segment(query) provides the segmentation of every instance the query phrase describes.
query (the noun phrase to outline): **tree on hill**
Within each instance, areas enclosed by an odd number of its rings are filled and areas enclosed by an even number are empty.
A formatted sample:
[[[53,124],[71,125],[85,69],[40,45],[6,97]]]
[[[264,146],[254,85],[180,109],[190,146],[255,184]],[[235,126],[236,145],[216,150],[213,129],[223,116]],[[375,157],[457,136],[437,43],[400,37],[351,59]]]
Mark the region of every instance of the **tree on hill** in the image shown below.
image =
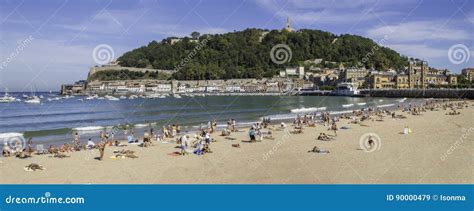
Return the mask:
[[[385,47],[380,46],[373,40],[359,36],[346,34],[338,35],[318,30],[303,29],[296,32],[281,31],[275,30],[248,29],[241,31],[237,31],[224,34],[206,35],[200,36],[198,32],[190,34],[193,39],[200,38],[200,43],[192,42],[186,37],[180,42],[172,44],[166,39],[161,42],[152,41],[147,45],[128,52],[117,58],[121,65],[127,67],[152,67],[156,69],[173,69],[193,52],[195,52],[188,62],[172,77],[176,79],[217,79],[240,78],[266,77],[274,75],[280,70],[288,66],[296,66],[306,60],[319,58],[349,67],[353,66],[371,68],[379,70],[385,70],[389,68],[399,69],[407,65],[408,59],[395,51]],[[286,44],[291,48],[292,60],[283,64],[274,64],[270,57],[270,51],[276,44]],[[325,62],[323,66],[334,67],[331,62]],[[205,45],[200,44],[203,39],[207,39]],[[201,47],[196,51],[196,47]]]

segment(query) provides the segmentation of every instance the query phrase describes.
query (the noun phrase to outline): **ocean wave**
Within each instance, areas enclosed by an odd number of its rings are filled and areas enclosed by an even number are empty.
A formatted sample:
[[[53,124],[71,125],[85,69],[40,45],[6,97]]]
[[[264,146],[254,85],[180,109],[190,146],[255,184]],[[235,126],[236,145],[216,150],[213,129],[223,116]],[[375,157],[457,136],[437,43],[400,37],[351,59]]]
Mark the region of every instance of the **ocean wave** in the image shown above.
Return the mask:
[[[391,107],[396,105],[394,104],[383,104],[385,105],[381,105],[375,106],[378,108],[387,107]]]
[[[305,113],[319,111],[323,111],[327,109],[327,107],[312,107],[306,108],[302,107],[304,108],[292,109],[290,110],[292,114],[293,113]]]
[[[105,128],[102,126],[88,126],[86,127],[80,127],[74,128],[71,130],[78,131],[95,131],[102,130]]]
[[[345,104],[341,106],[345,108],[349,107],[353,107],[355,105],[353,104]]]
[[[16,137],[23,137],[23,133],[11,132],[7,133],[0,133],[0,139],[6,139]]]

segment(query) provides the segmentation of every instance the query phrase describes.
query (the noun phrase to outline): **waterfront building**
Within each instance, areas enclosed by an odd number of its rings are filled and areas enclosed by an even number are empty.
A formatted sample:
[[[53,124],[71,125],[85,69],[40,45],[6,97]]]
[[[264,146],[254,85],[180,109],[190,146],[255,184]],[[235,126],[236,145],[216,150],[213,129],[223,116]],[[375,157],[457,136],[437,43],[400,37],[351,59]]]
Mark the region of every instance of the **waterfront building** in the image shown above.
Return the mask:
[[[340,82],[345,82],[358,84],[356,85],[361,88],[366,80],[367,75],[368,77],[369,71],[365,68],[349,68],[347,69],[341,69],[339,78]]]
[[[468,80],[472,82],[474,78],[474,68],[464,68],[463,70],[462,68],[461,74],[465,76],[467,79]]]

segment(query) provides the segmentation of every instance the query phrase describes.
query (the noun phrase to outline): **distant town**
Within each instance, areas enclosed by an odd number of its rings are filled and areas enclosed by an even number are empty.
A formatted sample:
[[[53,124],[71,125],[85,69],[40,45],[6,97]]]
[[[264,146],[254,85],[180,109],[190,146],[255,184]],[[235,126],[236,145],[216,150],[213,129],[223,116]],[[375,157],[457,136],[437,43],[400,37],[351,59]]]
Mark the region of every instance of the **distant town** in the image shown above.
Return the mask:
[[[459,76],[447,70],[440,70],[429,67],[426,61],[415,60],[409,62],[409,66],[402,70],[392,70],[378,71],[373,69],[359,68],[345,68],[342,64],[337,68],[321,68],[312,66],[320,63],[321,59],[304,61],[305,66],[293,67],[288,67],[280,71],[280,73],[271,78],[253,79],[207,80],[191,80],[187,81],[179,80],[161,80],[149,79],[104,81],[91,79],[93,75],[103,71],[111,71],[126,70],[130,72],[156,73],[172,75],[173,70],[158,70],[154,69],[122,67],[116,62],[90,69],[88,80],[82,80],[73,84],[61,85],[61,95],[129,95],[133,94],[140,95],[167,94],[230,94],[234,93],[243,94],[293,94],[303,90],[335,90],[339,84],[348,84],[357,89],[419,89],[442,88],[468,88],[458,85],[458,78],[462,78],[472,83],[474,72],[474,68],[465,68]]]

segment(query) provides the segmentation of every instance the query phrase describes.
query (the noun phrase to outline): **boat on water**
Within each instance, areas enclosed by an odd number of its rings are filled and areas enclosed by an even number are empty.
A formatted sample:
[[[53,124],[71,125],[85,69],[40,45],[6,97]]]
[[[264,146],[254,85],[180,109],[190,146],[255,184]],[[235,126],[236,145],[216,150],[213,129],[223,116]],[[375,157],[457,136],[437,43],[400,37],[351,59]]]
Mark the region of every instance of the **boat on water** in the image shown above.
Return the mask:
[[[107,95],[106,94],[105,99],[112,101],[117,101],[120,99],[113,96]]]
[[[0,103],[7,103],[16,101],[16,98],[13,97],[8,94],[7,89],[5,89],[5,93],[3,97],[0,97]]]
[[[30,104],[39,104],[41,103],[41,99],[38,97],[34,95],[32,96],[27,98],[24,102]]]
[[[119,99],[127,99],[127,97],[122,95],[122,96],[119,97]]]
[[[334,95],[341,96],[356,96],[360,95],[360,91],[357,89],[357,85],[353,83],[344,83],[346,82],[337,84],[336,89],[332,92]]]
[[[32,92],[31,96],[27,97],[25,101],[24,102],[28,104],[40,104],[41,102],[41,98],[37,96],[36,95],[36,91],[33,91],[33,88],[31,88],[31,92]]]

